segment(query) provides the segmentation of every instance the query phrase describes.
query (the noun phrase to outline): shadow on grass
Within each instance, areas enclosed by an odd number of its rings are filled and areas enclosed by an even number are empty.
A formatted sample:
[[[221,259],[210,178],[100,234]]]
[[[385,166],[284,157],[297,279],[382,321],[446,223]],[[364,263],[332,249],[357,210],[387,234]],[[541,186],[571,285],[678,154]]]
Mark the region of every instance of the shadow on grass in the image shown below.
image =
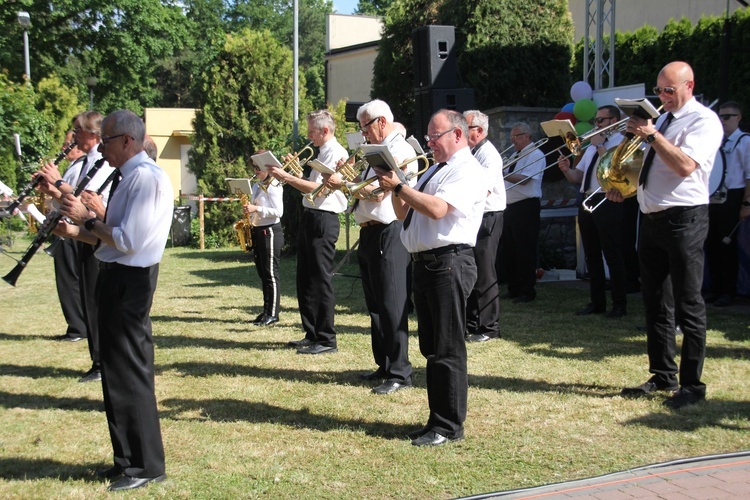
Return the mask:
[[[71,464],[48,459],[8,458],[0,458],[0,478],[11,480],[28,480],[52,478],[62,481],[75,480],[83,480],[89,482],[103,482],[95,476],[93,472],[94,467],[90,467],[83,465]]]
[[[702,428],[713,427],[731,431],[750,431],[750,425],[743,426],[736,423],[729,423],[744,420],[750,415],[750,402],[744,401],[725,401],[709,399],[705,402],[678,410],[664,410],[669,413],[654,413],[626,421],[623,425],[639,425],[655,429],[682,433],[696,431]]]
[[[61,368],[49,366],[35,366],[4,364],[0,364],[0,376],[10,376],[25,377],[34,379],[49,378],[79,378],[82,372],[66,368]]]
[[[325,432],[346,429],[354,431],[363,431],[369,436],[375,436],[386,439],[406,439],[406,434],[420,427],[419,422],[412,425],[395,425],[391,422],[383,421],[368,421],[336,418],[328,414],[314,414],[307,408],[293,410],[264,403],[250,402],[232,399],[215,399],[199,400],[174,398],[161,401],[162,410],[160,412],[161,417],[175,420],[229,422],[241,421],[255,423],[268,423],[279,424],[294,428],[310,429]],[[201,417],[186,417],[180,415],[187,412],[198,412]]]
[[[480,376],[469,374],[469,389],[473,388],[477,388],[518,393],[530,393],[534,392],[547,393],[566,393],[582,395],[587,397],[608,398],[620,393],[621,387],[596,385],[594,384],[552,383],[541,380],[535,380],[516,378],[510,378],[498,376]]]
[[[102,400],[98,400],[83,398],[56,397],[52,396],[35,394],[21,394],[4,392],[0,391],[0,406],[6,408],[19,408],[35,410],[42,409],[57,409],[83,411],[104,411],[104,405]]]
[[[50,340],[56,340],[52,337],[48,337],[44,335],[17,334],[7,333],[1,332],[0,335],[0,341],[10,340],[19,341],[42,340],[46,338]]]

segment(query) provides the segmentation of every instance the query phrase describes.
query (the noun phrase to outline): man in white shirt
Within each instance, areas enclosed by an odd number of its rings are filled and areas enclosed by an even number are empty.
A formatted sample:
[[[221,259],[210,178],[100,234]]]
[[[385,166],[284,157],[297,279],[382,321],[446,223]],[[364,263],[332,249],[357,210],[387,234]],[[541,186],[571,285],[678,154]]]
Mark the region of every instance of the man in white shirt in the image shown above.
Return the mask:
[[[467,321],[466,342],[483,342],[500,337],[499,327],[500,306],[498,281],[496,269],[497,254],[503,227],[503,212],[506,207],[506,194],[503,179],[503,162],[500,154],[488,138],[489,119],[487,115],[477,110],[470,110],[463,113],[468,125],[467,141],[472,153],[486,171],[484,180],[487,192],[482,221],[473,250],[477,268],[477,281],[467,301]]]
[[[100,477],[115,480],[109,487],[110,492],[133,489],[166,479],[164,453],[154,388],[154,354],[150,314],[161,259],[172,222],[174,194],[169,176],[151,160],[143,149],[145,127],[142,120],[131,111],[119,110],[107,116],[102,123],[102,135],[99,147],[103,157],[122,174],[112,184],[112,192],[104,220],[93,217],[88,208],[70,194],[64,197],[61,213],[75,222],[76,226],[61,223],[56,231],[59,236],[73,237],[92,245],[98,245],[96,252],[100,269],[97,287],[104,401],[114,453],[114,466],[97,473]]]
[[[524,123],[517,123],[512,128],[510,138],[516,152],[510,159],[509,166],[505,167],[505,178],[507,207],[504,214],[501,257],[505,269],[508,288],[507,297],[513,299],[514,303],[532,302],[536,297],[537,246],[540,223],[540,204],[543,172],[546,165],[543,153],[533,145],[531,129]]]
[[[574,169],[570,169],[570,161],[567,156],[561,156],[558,165],[568,181],[581,185],[580,192],[589,207],[597,206],[593,212],[589,212],[583,205],[579,206],[578,221],[589,276],[590,302],[575,314],[580,315],[599,314],[606,312],[606,279],[602,252],[606,260],[610,275],[611,285],[612,308],[607,317],[618,318],[626,315],[626,305],[627,279],[624,255],[624,203],[601,202],[606,194],[600,188],[596,173],[600,161],[610,148],[615,148],[623,139],[622,133],[616,132],[592,135],[589,144]],[[617,123],[620,118],[620,111],[616,106],[606,105],[599,108],[595,117],[596,127],[600,129]]]
[[[289,345],[296,348],[299,354],[321,354],[338,352],[334,319],[335,296],[332,281],[332,274],[336,243],[340,229],[338,214],[346,210],[347,200],[343,193],[336,191],[326,196],[318,196],[311,202],[303,197],[303,210],[299,228],[297,243],[297,295],[305,338],[298,341],[290,341]],[[319,150],[317,159],[333,171],[339,161],[349,158],[347,152],[335,139],[335,123],[333,115],[328,110],[318,110],[307,115],[308,137]],[[278,180],[288,184],[304,194],[311,193],[324,182],[321,172],[313,170],[308,179],[299,178],[279,168],[269,166],[269,174]]]
[[[724,141],[722,147],[725,159],[723,181],[727,196],[722,203],[710,203],[709,208],[709,230],[706,242],[706,256],[710,277],[711,288],[704,297],[706,302],[713,302],[714,306],[723,307],[733,304],[735,295],[739,268],[736,231],[731,235],[729,245],[723,242],[724,238],[730,235],[739,221],[747,182],[745,177],[750,177],[750,135],[739,129],[739,124],[742,118],[740,104],[730,101],[720,105],[719,114],[724,133]]]
[[[397,216],[404,220],[401,240],[412,258],[414,302],[417,314],[420,351],[427,360],[426,378],[430,415],[425,427],[409,434],[414,446],[434,446],[463,439],[467,403],[468,383],[466,349],[464,337],[466,325],[466,302],[476,280],[477,271],[472,250],[481,221],[486,196],[485,171],[472,155],[467,142],[468,126],[463,115],[454,111],[441,110],[434,114],[428,126],[427,145],[433,149],[436,164],[426,171],[415,188],[404,183],[392,172],[379,172],[381,187],[392,193],[392,203]]]
[[[627,131],[643,139],[648,144],[639,178],[638,201],[643,215],[639,236],[639,251],[642,293],[645,306],[650,379],[640,386],[623,388],[622,395],[636,397],[660,390],[670,391],[673,395],[663,403],[674,410],[706,399],[706,386],[701,380],[706,348],[706,309],[701,293],[704,268],[704,244],[708,229],[708,180],[722,137],[721,123],[715,113],[698,102],[693,95],[695,82],[692,68],[685,62],[678,61],[667,64],[659,73],[654,93],[659,96],[665,113],[655,123],[634,115],[628,120]],[[676,351],[675,326],[668,317],[669,306],[663,292],[666,279],[672,279],[675,311],[683,336],[678,380],[678,367],[674,359]],[[611,201],[622,201],[621,193],[614,188],[606,194]]]

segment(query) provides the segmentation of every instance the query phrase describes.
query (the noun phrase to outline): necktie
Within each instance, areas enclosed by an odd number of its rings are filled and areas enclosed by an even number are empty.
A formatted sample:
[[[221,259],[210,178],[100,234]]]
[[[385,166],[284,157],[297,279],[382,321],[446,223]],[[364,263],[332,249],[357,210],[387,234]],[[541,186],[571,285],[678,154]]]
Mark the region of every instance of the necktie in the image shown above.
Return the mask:
[[[597,149],[590,162],[585,175],[582,191],[585,194],[589,189],[591,185],[592,172],[596,169],[596,162],[599,156],[598,149]]]
[[[436,167],[419,187],[417,191],[423,192],[425,187],[431,179],[441,168],[447,164],[446,162],[440,162]],[[403,229],[407,230],[410,224],[414,212],[413,208],[409,208],[403,225]]]
[[[646,187],[646,183],[649,171],[655,155],[655,150],[652,145],[645,157],[639,178],[639,184],[645,189]],[[674,115],[670,112],[660,126],[658,131],[663,134],[667,129],[669,125],[674,117]]]
[[[122,174],[118,170],[118,174],[114,177],[109,194],[107,208],[105,212],[104,222],[106,223],[107,215],[109,207],[109,203],[111,202],[113,195],[122,178]]]
[[[508,168],[508,174],[509,174],[513,173],[518,162],[516,161],[514,161],[512,165],[509,167]],[[513,161],[518,155],[519,157],[519,152],[514,152],[509,161]]]
[[[76,181],[76,185],[72,187],[75,189],[75,188],[81,181],[84,177],[86,173],[87,169],[87,156],[83,156],[83,158],[81,164],[81,169],[80,169],[78,177]]]

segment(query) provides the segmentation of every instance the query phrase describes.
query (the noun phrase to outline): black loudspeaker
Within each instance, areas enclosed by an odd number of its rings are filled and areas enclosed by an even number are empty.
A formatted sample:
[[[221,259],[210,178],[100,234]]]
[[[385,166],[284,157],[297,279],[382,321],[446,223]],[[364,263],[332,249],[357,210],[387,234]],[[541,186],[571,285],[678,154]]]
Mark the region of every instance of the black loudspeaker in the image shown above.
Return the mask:
[[[474,88],[454,89],[431,89],[417,90],[415,93],[415,111],[414,118],[415,136],[422,142],[424,136],[427,132],[429,121],[432,115],[440,109],[445,109],[454,110],[460,112],[475,108]]]
[[[365,102],[352,101],[348,101],[345,106],[345,122],[358,122],[356,115],[358,110]]]
[[[450,89],[458,87],[458,81],[455,48],[455,28],[451,26],[439,26],[432,25],[420,27],[412,31],[412,36],[414,67],[414,87],[418,89],[428,87]]]

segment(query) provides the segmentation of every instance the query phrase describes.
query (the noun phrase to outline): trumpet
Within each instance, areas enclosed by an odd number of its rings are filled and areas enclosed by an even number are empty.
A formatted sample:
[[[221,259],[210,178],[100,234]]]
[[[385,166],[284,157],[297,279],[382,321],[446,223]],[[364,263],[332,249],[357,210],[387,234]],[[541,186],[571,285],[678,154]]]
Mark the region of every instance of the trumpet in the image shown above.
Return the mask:
[[[502,158],[503,164],[503,169],[508,168],[538,149],[549,141],[549,139],[545,137],[537,141],[525,152],[514,157]],[[510,147],[503,151],[503,153],[509,150],[513,145],[510,146]],[[520,171],[524,169],[523,168],[518,170]]]
[[[18,197],[5,209],[0,211],[0,218],[11,216],[21,203],[36,187],[42,179],[42,175],[37,175],[34,179],[25,186],[19,193]],[[76,145],[75,139],[58,154],[53,162],[54,165],[58,165]]]
[[[301,177],[303,174],[303,167],[314,157],[315,153],[312,147],[313,142],[310,141],[283,164],[281,169],[297,177]],[[259,183],[259,186],[265,193],[275,180],[270,174],[265,180]],[[305,158],[301,158],[304,152]]]
[[[357,161],[353,164],[350,163],[361,153],[361,148],[357,148],[357,150],[346,160],[340,166],[336,168],[336,172],[339,173],[346,182],[352,182],[358,176],[360,171],[367,167],[367,161],[363,158]],[[323,184],[322,184],[311,192],[304,195],[304,196],[310,203],[314,203],[314,199],[322,193],[326,196],[330,195],[330,190],[323,192],[328,188]]]
[[[400,169],[414,161],[423,162],[424,167],[415,173],[411,172],[405,175],[406,180],[409,181],[415,177],[422,174],[432,165],[431,158],[428,158],[428,154],[421,154],[400,163],[397,167]],[[342,186],[342,191],[350,198],[356,197],[359,192],[367,186],[379,179],[376,175],[367,179],[355,184],[350,184]],[[374,189],[369,193],[363,193],[362,198],[366,200],[375,200],[380,194],[385,193],[383,189],[379,187]]]

